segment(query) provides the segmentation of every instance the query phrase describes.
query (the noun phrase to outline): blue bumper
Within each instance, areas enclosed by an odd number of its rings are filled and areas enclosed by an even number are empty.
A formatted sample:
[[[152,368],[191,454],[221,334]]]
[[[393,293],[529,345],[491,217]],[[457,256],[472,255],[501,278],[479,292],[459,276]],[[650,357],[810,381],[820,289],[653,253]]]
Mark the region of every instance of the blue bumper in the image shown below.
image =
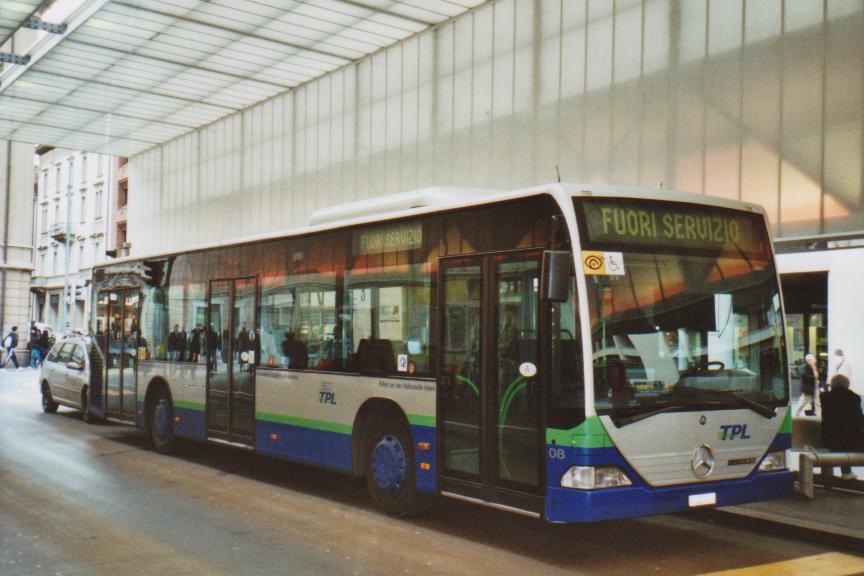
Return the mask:
[[[545,511],[546,519],[551,522],[590,522],[690,510],[689,497],[693,495],[716,493],[716,506],[726,506],[787,497],[793,494],[793,474],[788,471],[754,473],[744,479],[663,487],[636,486],[596,490],[580,490],[548,486]]]

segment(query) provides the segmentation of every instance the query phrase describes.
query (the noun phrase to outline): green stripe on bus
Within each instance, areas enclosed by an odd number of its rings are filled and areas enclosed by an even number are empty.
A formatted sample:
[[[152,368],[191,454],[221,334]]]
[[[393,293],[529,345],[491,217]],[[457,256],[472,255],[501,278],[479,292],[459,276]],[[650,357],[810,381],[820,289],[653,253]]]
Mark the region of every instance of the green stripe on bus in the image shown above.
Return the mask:
[[[174,405],[180,408],[192,410],[203,411],[205,410],[205,404],[203,403],[187,401],[179,400],[174,400]]]
[[[350,435],[352,432],[352,426],[348,424],[344,424],[314,420],[289,416],[270,413],[256,412],[256,419],[296,426]]]
[[[546,443],[581,448],[596,448],[611,447],[614,445],[598,416],[592,416],[575,428],[568,430],[563,430],[548,428],[546,432]]]
[[[792,434],[792,416],[791,407],[787,407],[785,415],[784,420],[779,430],[779,433],[783,433]]]
[[[407,416],[410,424],[413,425],[419,426],[436,427],[436,418],[433,416],[427,416],[412,414],[408,414]]]

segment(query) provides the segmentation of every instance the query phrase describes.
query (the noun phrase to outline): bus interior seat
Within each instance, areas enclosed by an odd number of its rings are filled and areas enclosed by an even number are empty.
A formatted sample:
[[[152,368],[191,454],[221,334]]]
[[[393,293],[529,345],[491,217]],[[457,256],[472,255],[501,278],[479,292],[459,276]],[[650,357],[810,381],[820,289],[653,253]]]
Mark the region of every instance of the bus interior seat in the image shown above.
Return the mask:
[[[393,345],[389,339],[375,339],[372,338],[360,340],[357,351],[354,356],[354,369],[359,373],[379,375],[389,374],[395,372],[396,366]]]

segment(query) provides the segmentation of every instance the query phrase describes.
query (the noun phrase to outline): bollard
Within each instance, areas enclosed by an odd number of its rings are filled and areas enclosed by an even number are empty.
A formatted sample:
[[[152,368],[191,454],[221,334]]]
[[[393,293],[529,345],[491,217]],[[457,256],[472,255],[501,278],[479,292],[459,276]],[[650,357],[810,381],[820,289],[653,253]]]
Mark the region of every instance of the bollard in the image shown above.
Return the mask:
[[[813,465],[814,455],[807,453],[801,453],[799,456],[799,488],[802,494],[807,498],[812,500],[814,498],[813,475]]]
[[[847,466],[864,465],[864,453],[831,453],[827,454],[801,453],[799,456],[799,488],[801,492],[807,499],[814,499],[813,480],[813,468],[818,465],[822,470],[822,475],[827,487],[828,480],[826,476],[826,470],[829,476],[831,468],[838,466]]]

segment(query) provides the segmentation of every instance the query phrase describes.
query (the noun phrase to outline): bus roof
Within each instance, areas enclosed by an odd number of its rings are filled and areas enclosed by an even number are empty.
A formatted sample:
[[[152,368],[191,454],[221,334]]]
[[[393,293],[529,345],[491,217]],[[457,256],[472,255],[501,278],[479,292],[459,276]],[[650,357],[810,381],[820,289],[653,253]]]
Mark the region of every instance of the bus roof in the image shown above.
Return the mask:
[[[763,208],[756,204],[711,196],[660,189],[569,183],[549,183],[508,191],[472,188],[444,187],[431,187],[379,197],[366,199],[318,210],[311,215],[308,226],[283,230],[234,239],[199,244],[185,249],[137,256],[126,256],[98,264],[93,268],[104,268],[124,263],[169,256],[175,254],[229,247],[331,230],[337,228],[382,222],[443,211],[547,194],[558,197],[606,197],[639,198],[702,204],[712,206],[742,210],[764,214]]]

